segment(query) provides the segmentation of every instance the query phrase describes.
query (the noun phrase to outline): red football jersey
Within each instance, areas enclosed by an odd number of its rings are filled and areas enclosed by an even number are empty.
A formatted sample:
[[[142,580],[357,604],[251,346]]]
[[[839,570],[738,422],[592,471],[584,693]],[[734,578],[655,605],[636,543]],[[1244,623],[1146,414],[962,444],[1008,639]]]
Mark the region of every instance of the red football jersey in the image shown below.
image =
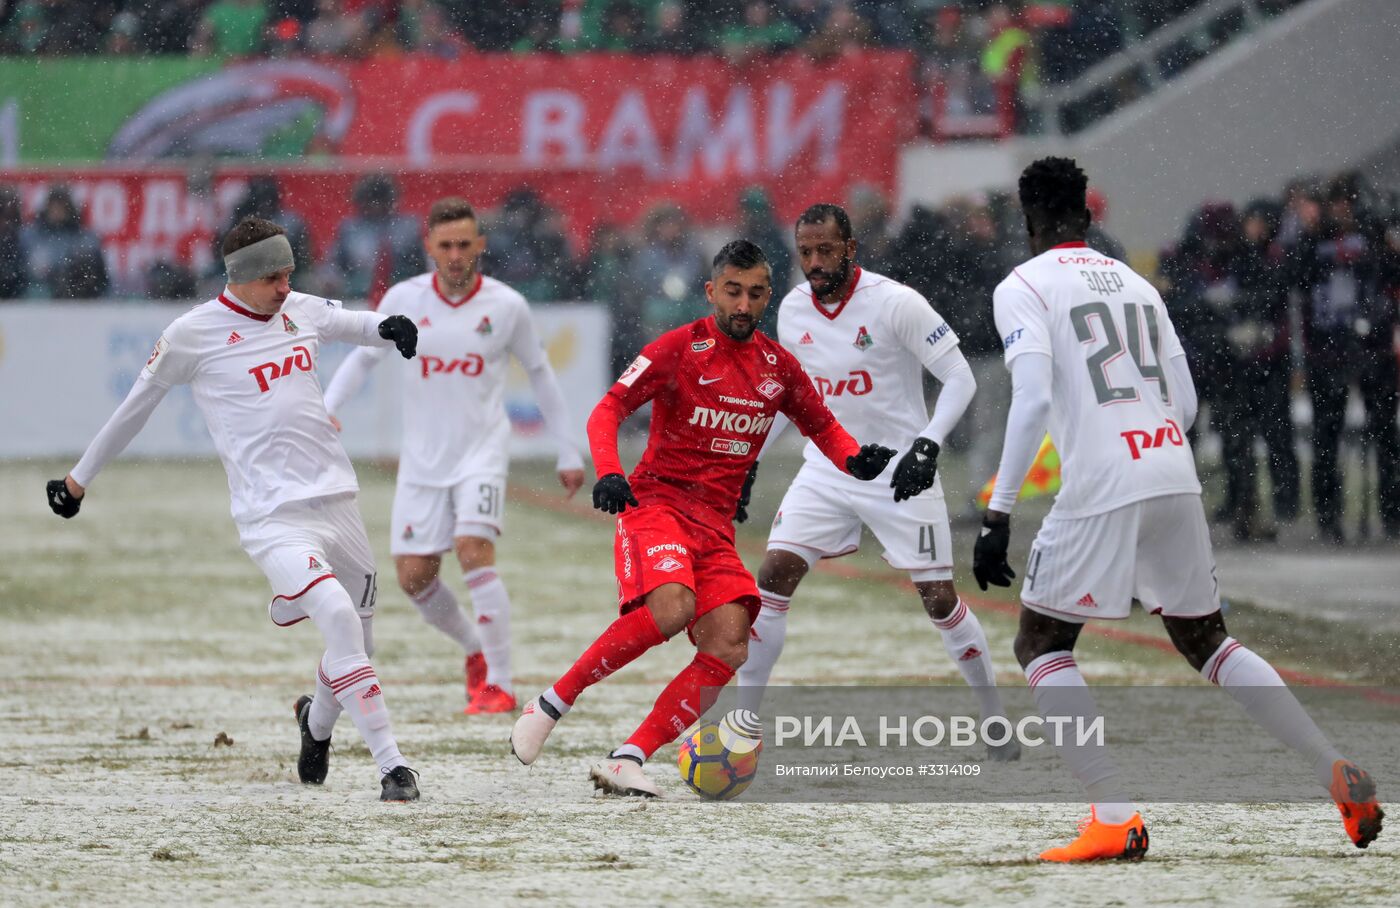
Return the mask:
[[[668,332],[647,345],[595,408],[587,427],[597,476],[624,472],[617,453],[617,428],[625,418],[649,400],[654,401],[647,449],[629,479],[640,504],[665,503],[704,523],[732,532],[732,519],[745,476],[758,455],[777,413],[781,411],[844,472],[846,459],[860,448],[834,417],[796,359],[772,339],[756,331],[745,343],[728,338],[710,316]]]

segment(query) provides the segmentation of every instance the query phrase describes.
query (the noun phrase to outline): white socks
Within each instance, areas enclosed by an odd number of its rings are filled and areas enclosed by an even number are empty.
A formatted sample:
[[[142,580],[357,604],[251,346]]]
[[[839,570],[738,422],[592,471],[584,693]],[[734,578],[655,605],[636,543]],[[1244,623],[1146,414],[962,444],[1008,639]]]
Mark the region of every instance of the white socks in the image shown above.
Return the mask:
[[[426,622],[456,642],[468,656],[482,651],[482,645],[468,617],[451,591],[436,577],[426,588],[410,598]]]
[[[764,691],[784,647],[790,598],[760,589],[761,610],[752,627],[749,640],[747,660],[737,673],[738,685],[738,707],[758,712]]]
[[[338,582],[320,583],[306,592],[302,607],[321,633],[326,645],[326,651],[318,668],[317,693],[313,701],[309,724],[313,737],[322,740],[328,737],[340,711],[347,711],[369,748],[381,775],[406,762],[400,753],[392,732],[383,693],[365,650],[365,629],[348,594]]]
[[[487,683],[499,687],[508,692],[512,691],[510,647],[510,603],[506,588],[493,565],[465,572],[464,577],[476,617],[476,631],[480,641],[480,648],[487,662],[488,672]]]
[[[932,623],[938,629],[947,652],[979,699],[981,718],[1006,716],[996,682],[988,642],[979,621],[960,598],[946,619],[934,619]]]
[[[1267,662],[1232,638],[1227,638],[1202,667],[1201,676],[1222,688],[1241,705],[1250,718],[1281,742],[1306,758],[1324,789],[1330,785],[1333,763],[1342,757],[1305,711],[1277,673]]]
[[[1049,716],[1077,717],[1079,721],[1072,722],[1066,727],[1089,726],[1100,714],[1071,653],[1067,650],[1043,654],[1025,667],[1025,673],[1042,719]],[[1071,732],[1057,749],[1076,779],[1084,786],[1099,821],[1111,825],[1120,825],[1129,821],[1136,811],[1123,788],[1118,768],[1107,752],[1107,745],[1079,744]]]

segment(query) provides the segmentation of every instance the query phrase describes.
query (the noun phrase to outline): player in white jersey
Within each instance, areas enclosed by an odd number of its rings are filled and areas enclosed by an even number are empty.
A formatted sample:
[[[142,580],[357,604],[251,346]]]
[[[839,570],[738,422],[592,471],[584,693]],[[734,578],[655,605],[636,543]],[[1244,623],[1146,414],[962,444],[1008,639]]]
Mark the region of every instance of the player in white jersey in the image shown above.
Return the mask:
[[[975,615],[959,597],[952,581],[952,546],[946,502],[936,471],[940,446],[973,397],[977,384],[951,327],[916,290],[855,265],[856,244],[847,212],[834,204],[817,204],[804,211],[795,224],[796,249],[807,282],[792,290],[782,302],[778,320],[778,341],[795,355],[834,414],[855,436],[908,452],[887,470],[886,482],[861,483],[838,471],[810,442],[805,449],[805,462],[785,494],[770,531],[766,556],[758,575],[762,608],[753,628],[748,659],[738,673],[743,705],[755,710],[784,646],[788,607],[797,587],[816,560],[844,555],[857,549],[863,524],[869,527],[884,548],[884,559],[895,569],[907,571],[951,659],[978,694],[983,718],[1004,716],[986,636]],[[924,404],[923,375],[926,369],[943,384],[931,420]],[[988,750],[990,758],[1007,761],[1020,755],[1015,741]],[[783,420],[767,438],[765,454],[786,424]]]
[[[295,263],[283,228],[269,221],[248,217],[233,228],[222,244],[229,286],[216,298],[195,307],[168,326],[129,393],[66,479],[50,481],[47,491],[51,508],[66,519],[76,515],[88,488],[106,463],[123,452],[173,385],[189,384],[229,477],[232,513],[245,551],[267,577],[273,590],[269,617],[281,627],[310,618],[321,633],[326,647],[316,671],[316,695],[299,698],[294,713],[302,735],[298,774],[304,783],[321,784],[327,775],[331,732],[341,712],[347,710],[370,750],[380,774],[382,801],[417,800],[419,788],[394,739],[384,695],[369,657],[373,650],[371,623],[375,602],[375,564],[356,503],[357,480],[324,407],[316,366],[322,343],[333,340],[396,349],[406,358],[414,355],[417,331],[409,319],[342,310],[339,303],[290,291],[289,278]]]
[[[515,708],[510,661],[510,601],[495,565],[495,542],[502,528],[510,430],[504,399],[509,357],[514,356],[527,372],[547,428],[558,443],[558,477],[570,497],[581,487],[584,477],[580,449],[571,439],[563,396],[533,324],[526,299],[510,287],[479,272],[478,263],[487,242],[471,205],[459,198],[444,198],[433,204],[427,219],[426,249],[436,270],[396,284],[382,297],[379,312],[407,316],[419,329],[419,357],[403,367],[403,431],[390,541],[399,583],[426,620],[464,648],[468,713],[510,712]],[[333,417],[356,392],[386,351],[366,347],[351,353],[327,387],[326,406]],[[475,631],[451,590],[438,579],[443,554],[455,550],[476,615]]]
[[[1018,187],[1034,258],[1014,269],[995,291],[994,310],[1014,388],[997,482],[975,549],[974,572],[980,585],[1009,586],[1015,573],[1008,567],[1009,514],[1047,426],[1062,461],[1063,486],[1033,543],[1021,592],[1022,607],[1015,651],[1042,715],[1097,717],[1097,709],[1071,653],[1083,623],[1088,618],[1127,618],[1133,598],[1162,619],[1174,646],[1207,680],[1224,688],[1259,725],[1309,760],[1316,777],[1336,801],[1353,844],[1364,849],[1380,833],[1382,816],[1371,777],[1333,748],[1268,663],[1228,635],[1221,613],[1213,557],[1187,432],[1196,414],[1196,394],[1184,352],[1158,292],[1128,266],[1087,246],[1086,176],[1071,159],[1045,157],[1026,168]],[[1043,860],[1060,862],[1142,857],[1148,846],[1147,830],[1127,795],[1117,769],[1103,747],[1066,747],[1060,752],[1094,804],[1074,841],[1040,854]]]

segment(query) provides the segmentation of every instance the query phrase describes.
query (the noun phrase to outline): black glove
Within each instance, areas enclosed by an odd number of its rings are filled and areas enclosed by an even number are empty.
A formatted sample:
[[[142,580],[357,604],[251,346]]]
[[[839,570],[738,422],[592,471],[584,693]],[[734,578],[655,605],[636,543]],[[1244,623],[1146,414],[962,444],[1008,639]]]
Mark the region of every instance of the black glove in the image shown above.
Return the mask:
[[[405,359],[411,359],[415,356],[418,334],[417,327],[410,319],[403,315],[391,315],[381,321],[378,327],[378,332],[381,338],[393,341],[397,349]]]
[[[594,486],[592,492],[594,508],[610,514],[620,514],[629,506],[638,507],[639,503],[635,497],[625,476],[620,473],[612,473],[601,477]]]
[[[47,497],[49,505],[55,514],[69,520],[80,512],[81,500],[72,496],[68,490],[65,479],[50,480],[46,486]]]
[[[734,518],[735,523],[744,523],[748,518],[747,507],[751,499],[752,490],[759,464],[756,460],[750,468],[742,486]]]
[[[939,445],[929,439],[917,436],[910,448],[897,464],[890,485],[894,490],[893,501],[898,502],[912,498],[932,487],[936,478],[937,460],[940,449]]]
[[[1009,587],[1015,574],[1007,562],[1009,543],[1009,518],[992,519],[988,517],[984,521],[975,545],[973,559],[973,574],[981,590],[986,591],[989,584],[1002,587]]]
[[[846,466],[848,473],[859,480],[866,481],[872,480],[878,476],[897,452],[892,449],[875,444],[862,445],[858,454],[847,457]]]

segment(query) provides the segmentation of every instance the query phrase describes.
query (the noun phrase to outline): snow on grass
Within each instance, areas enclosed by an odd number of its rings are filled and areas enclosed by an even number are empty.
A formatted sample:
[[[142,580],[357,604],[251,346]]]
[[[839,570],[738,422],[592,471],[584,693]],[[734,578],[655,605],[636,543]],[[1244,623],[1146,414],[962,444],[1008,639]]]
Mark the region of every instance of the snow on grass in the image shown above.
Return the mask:
[[[585,695],[534,768],[521,767],[506,751],[509,716],[463,717],[460,653],[423,623],[393,583],[386,536],[392,479],[364,468],[362,507],[381,566],[376,662],[403,750],[422,775],[422,803],[383,806],[368,754],[347,721],[336,730],[330,779],[321,789],[295,783],[296,732],[290,705],[310,684],[320,646],[309,624],[279,631],[266,620],[267,584],[237,546],[218,464],[122,463],[104,474],[79,518],[64,523],[46,512],[39,490],[58,465],[0,465],[0,499],[8,504],[0,538],[0,902],[7,904],[540,904],[951,904],[1387,904],[1400,878],[1390,837],[1363,853],[1348,845],[1329,805],[1146,805],[1153,850],[1142,864],[1063,868],[1037,865],[1033,854],[1072,835],[1081,808],[1063,804],[708,804],[686,794],[672,767],[674,748],[663,749],[651,770],[668,795],[654,804],[592,797],[584,767],[629,734],[660,688],[690,656],[683,640],[659,648]],[[522,696],[550,682],[616,613],[608,523],[515,499],[499,559],[514,602],[515,658]],[[799,591],[777,683],[938,683],[958,678],[912,592],[882,578],[877,546],[849,562],[865,573],[853,580],[815,573]],[[1199,684],[1179,658],[1138,644],[1085,636],[1080,662],[1095,681]],[[980,611],[1004,684],[1023,684],[1010,656],[1013,615],[988,608]],[[556,498],[546,470],[526,471],[516,484]],[[759,518],[742,535],[751,566],[766,524]],[[1151,624],[1136,620],[1131,629],[1161,635]],[[1347,665],[1309,665],[1310,670],[1339,672]],[[462,595],[454,569],[444,574]]]

